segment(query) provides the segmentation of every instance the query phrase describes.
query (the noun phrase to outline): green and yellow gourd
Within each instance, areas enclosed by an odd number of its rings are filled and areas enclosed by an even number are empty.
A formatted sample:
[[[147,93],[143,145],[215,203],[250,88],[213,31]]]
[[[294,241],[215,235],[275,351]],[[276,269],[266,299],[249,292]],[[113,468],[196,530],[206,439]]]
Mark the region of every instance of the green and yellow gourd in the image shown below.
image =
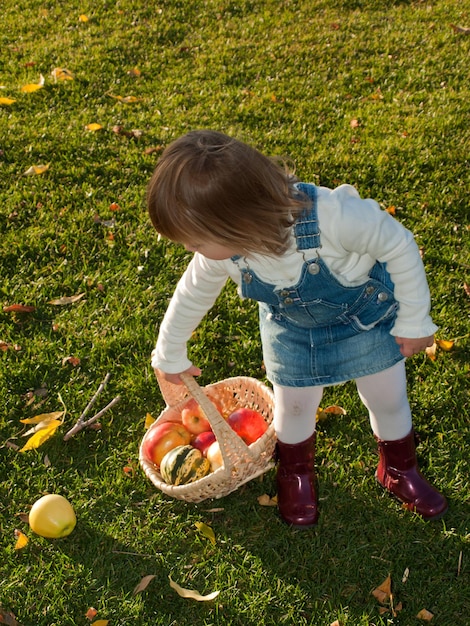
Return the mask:
[[[160,473],[164,481],[169,484],[176,485],[181,485],[193,482],[207,475],[211,470],[211,466],[207,458],[203,457],[201,451],[189,445],[182,445],[174,448],[165,454],[161,462],[160,469]]]

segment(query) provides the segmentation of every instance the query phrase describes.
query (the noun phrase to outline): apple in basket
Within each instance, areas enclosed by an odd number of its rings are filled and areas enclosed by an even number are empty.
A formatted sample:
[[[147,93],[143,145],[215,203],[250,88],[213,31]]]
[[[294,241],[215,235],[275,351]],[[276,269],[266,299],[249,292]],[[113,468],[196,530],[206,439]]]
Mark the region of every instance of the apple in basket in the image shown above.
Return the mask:
[[[215,471],[224,465],[219,443],[216,439],[209,447],[206,454],[207,459],[210,463],[212,471]]]
[[[266,432],[268,425],[261,413],[249,408],[239,408],[230,414],[227,421],[231,427],[243,440],[248,445],[253,443],[258,439]]]
[[[207,456],[207,452],[209,447],[216,439],[215,435],[212,430],[208,430],[198,434],[192,439],[191,444],[193,447],[199,449],[203,455],[203,456]]]
[[[181,413],[181,419],[183,424],[191,434],[197,435],[203,432],[211,430],[211,426],[202,409],[195,399],[191,398],[184,406]],[[215,406],[218,412],[222,415],[222,408],[219,402],[215,398],[208,395],[209,399]]]
[[[143,453],[147,459],[159,467],[162,459],[167,452],[180,445],[189,445],[191,438],[191,434],[184,425],[178,422],[164,422],[157,423],[151,427],[144,438],[142,449]]]

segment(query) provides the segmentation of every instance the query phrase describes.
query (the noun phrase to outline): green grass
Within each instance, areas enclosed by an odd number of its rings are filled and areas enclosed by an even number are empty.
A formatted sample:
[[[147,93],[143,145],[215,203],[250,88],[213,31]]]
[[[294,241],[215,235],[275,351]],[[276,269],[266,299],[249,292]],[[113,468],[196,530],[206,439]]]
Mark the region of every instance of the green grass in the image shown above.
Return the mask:
[[[0,339],[12,347],[0,352],[0,382],[3,404],[0,416],[0,542],[0,609],[12,611],[23,626],[73,626],[90,623],[84,614],[92,605],[111,626],[267,625],[326,626],[339,619],[341,626],[414,625],[422,607],[432,611],[439,626],[467,625],[470,612],[468,505],[470,501],[468,453],[469,299],[463,285],[469,282],[468,161],[470,97],[468,70],[470,38],[451,29],[451,24],[470,27],[469,0],[414,2],[343,0],[161,2],[60,2],[3,0],[0,30],[0,96],[17,99],[12,106],[0,106],[0,299],[2,306],[20,303],[37,307],[30,315],[0,312]],[[161,147],[189,129],[209,126],[246,139],[267,153],[292,157],[301,178],[331,187],[348,181],[386,207],[397,206],[397,218],[414,232],[423,251],[440,338],[456,340],[451,352],[439,351],[435,362],[418,355],[407,363],[415,425],[423,440],[418,452],[423,470],[449,498],[451,508],[443,521],[427,524],[407,513],[379,490],[373,477],[377,457],[367,420],[352,383],[327,391],[323,404],[338,403],[348,411],[345,417],[332,417],[321,425],[318,446],[321,516],[318,528],[304,532],[289,530],[271,508],[260,508],[256,496],[275,491],[274,471],[221,500],[194,505],[172,500],[156,491],[137,465],[146,411],[157,417],[164,405],[149,362],[159,323],[189,255],[154,235],[145,212],[145,189]],[[242,374],[263,378],[255,305],[240,302],[230,285],[197,331],[191,350],[194,359],[203,369],[202,384]],[[63,493],[74,504],[79,522],[71,537],[53,542],[34,535],[19,517],[45,492]],[[36,452],[18,453],[6,441],[22,445],[20,419],[60,409],[59,394],[68,408],[65,425]],[[66,443],[61,438],[77,419],[106,373],[112,374],[98,409],[119,393],[122,402],[103,418],[101,431],[84,431]],[[382,615],[371,593],[390,573],[403,611]],[[169,586],[168,575],[180,584],[204,593],[221,590],[217,600],[203,604],[180,598]],[[214,547],[193,526],[199,520],[211,525],[217,537]],[[50,72],[57,66],[71,70],[75,80],[54,83]],[[86,295],[73,305],[52,306],[49,300],[82,293]],[[25,549],[15,552],[15,527],[31,539]],[[45,76],[45,88],[29,95],[19,87],[37,81]],[[134,587],[146,575],[155,575],[147,590],[133,597]],[[45,175],[23,176],[28,167],[50,163]],[[139,138],[115,133],[114,126],[143,131]],[[126,105],[110,96],[137,96],[140,101]],[[84,130],[93,121],[104,127],[96,133]],[[79,357],[79,366],[62,361],[69,356]],[[27,394],[42,389],[29,405]],[[122,468],[130,465],[136,469],[130,476]]]

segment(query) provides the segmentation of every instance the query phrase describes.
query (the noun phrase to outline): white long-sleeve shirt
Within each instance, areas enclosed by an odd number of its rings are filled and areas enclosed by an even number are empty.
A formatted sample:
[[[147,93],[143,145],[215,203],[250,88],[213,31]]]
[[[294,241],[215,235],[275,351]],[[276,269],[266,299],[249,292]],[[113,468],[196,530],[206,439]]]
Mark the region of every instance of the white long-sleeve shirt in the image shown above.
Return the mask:
[[[392,335],[407,338],[430,337],[437,329],[430,316],[430,294],[421,257],[412,233],[370,199],[361,199],[356,189],[350,185],[342,185],[333,190],[318,186],[317,205],[321,242],[320,256],[337,279],[346,286],[360,285],[368,280],[368,274],[376,261],[387,263],[387,269],[395,286],[394,292],[399,308]],[[187,343],[195,329],[213,304],[229,277],[240,286],[241,281],[240,270],[231,259],[219,261],[210,260],[196,252],[179,282],[161,324],[156,346],[152,353],[152,366],[168,373],[180,373],[192,365],[187,355]],[[299,252],[292,232],[290,246],[282,256],[250,255],[247,261],[250,268],[260,279],[277,287],[292,286],[299,280],[304,258],[314,258],[318,252],[314,250]]]

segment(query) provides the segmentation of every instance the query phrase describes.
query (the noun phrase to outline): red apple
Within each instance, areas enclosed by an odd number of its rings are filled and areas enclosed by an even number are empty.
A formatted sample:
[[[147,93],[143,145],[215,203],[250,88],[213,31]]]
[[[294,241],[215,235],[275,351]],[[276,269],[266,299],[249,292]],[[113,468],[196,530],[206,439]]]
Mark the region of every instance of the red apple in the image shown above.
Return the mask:
[[[183,424],[190,433],[197,435],[203,432],[210,430],[211,428],[210,424],[205,415],[202,409],[195,399],[191,398],[182,409],[181,418]],[[222,409],[218,401],[212,397],[208,396],[211,401],[216,407],[219,413],[221,413]]]
[[[177,446],[190,444],[191,435],[183,424],[175,422],[163,422],[153,425],[145,436],[143,444],[143,452],[147,459],[154,463],[159,468],[163,456],[169,451]]]
[[[218,441],[214,441],[208,448],[206,456],[210,463],[213,472],[223,466],[223,460],[222,455],[220,450],[220,446]]]
[[[228,423],[232,428],[243,440],[248,446],[264,434],[268,427],[268,425],[262,415],[258,412],[252,409],[246,408],[239,408],[230,414],[228,418]]]
[[[191,441],[191,445],[196,448],[200,450],[203,456],[207,456],[207,451],[209,447],[216,439],[216,438],[212,430],[208,430],[210,431],[205,431],[196,435],[194,439]]]

